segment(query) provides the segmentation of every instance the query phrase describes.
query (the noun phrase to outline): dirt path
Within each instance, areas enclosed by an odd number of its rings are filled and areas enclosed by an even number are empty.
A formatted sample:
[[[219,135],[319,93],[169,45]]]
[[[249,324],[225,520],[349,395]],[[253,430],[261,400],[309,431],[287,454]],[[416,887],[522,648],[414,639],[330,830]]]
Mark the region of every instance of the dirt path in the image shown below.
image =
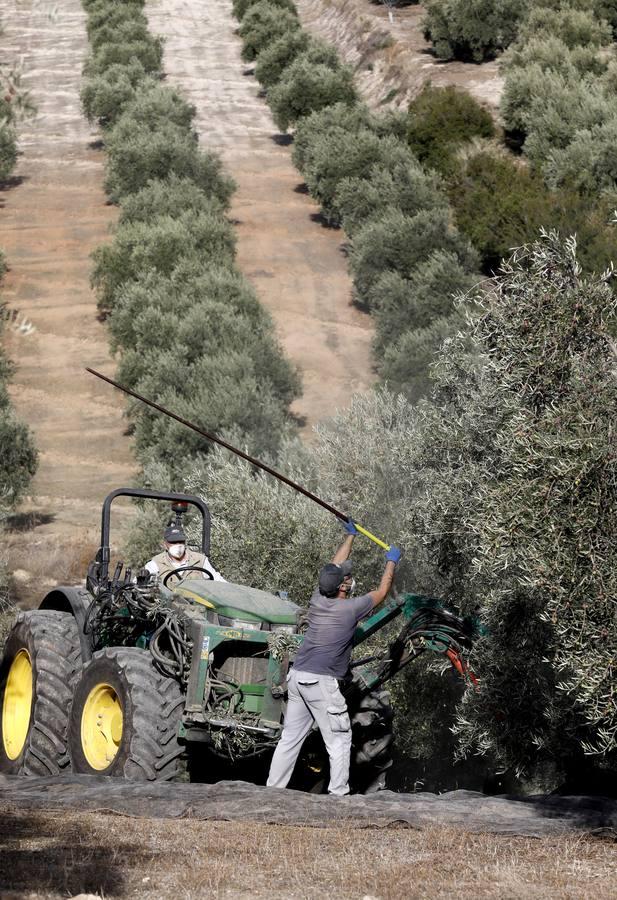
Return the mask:
[[[373,330],[370,318],[350,305],[351,283],[341,248],[341,233],[322,227],[316,220],[318,209],[310,198],[297,190],[301,179],[291,162],[290,148],[277,142],[277,131],[264,100],[258,96],[259,86],[240,56],[240,40],[233,33],[238,24],[232,19],[230,0],[204,5],[198,0],[153,0],[147,8],[153,32],[166,35],[165,66],[170,81],[179,85],[198,109],[197,126],[202,144],[220,153],[238,185],[231,214],[237,220],[238,262],[274,318],[281,343],[292,361],[301,368],[304,393],[292,409],[305,422],[304,435],[310,439],[310,426],[348,405],[351,394],[366,390],[373,380],[370,346]]]
[[[31,569],[32,550],[42,556],[41,566],[53,569],[52,578],[67,561],[64,541],[70,545],[91,543],[99,521],[101,500],[110,489],[133,480],[134,469],[129,438],[124,435],[123,400],[83,371],[86,364],[113,373],[105,327],[97,321],[95,299],[89,285],[90,251],[108,236],[108,226],[115,216],[114,208],[106,206],[102,185],[103,153],[90,145],[98,136],[81,115],[79,97],[82,60],[87,46],[80,0],[67,0],[58,6],[29,0],[7,0],[0,10],[4,32],[0,39],[5,60],[22,60],[25,84],[38,108],[37,116],[20,127],[21,156],[15,175],[17,184],[0,192],[2,231],[0,241],[11,267],[1,291],[10,308],[26,316],[34,330],[26,336],[7,328],[6,350],[18,366],[10,391],[18,415],[32,427],[40,454],[39,470],[33,485],[33,497],[22,509],[35,512],[41,524],[12,538],[11,567]]]
[[[496,60],[477,65],[455,61],[444,63],[431,54],[431,46],[423,37],[421,25],[426,11],[420,4],[395,9],[391,24],[386,7],[381,3],[368,0],[295,0],[303,25],[313,33],[336,45],[345,60],[357,68],[356,81],[367,102],[374,107],[392,105],[404,110],[427,80],[440,87],[451,85],[467,90],[479,101],[496,112],[504,84]]]

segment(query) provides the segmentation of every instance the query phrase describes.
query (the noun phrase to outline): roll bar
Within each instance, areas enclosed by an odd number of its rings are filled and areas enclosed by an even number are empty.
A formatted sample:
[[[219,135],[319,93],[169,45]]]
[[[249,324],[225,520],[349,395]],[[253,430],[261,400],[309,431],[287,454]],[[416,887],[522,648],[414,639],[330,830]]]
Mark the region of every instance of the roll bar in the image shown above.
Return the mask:
[[[96,560],[99,564],[99,578],[102,580],[107,578],[110,558],[110,521],[112,501],[120,496],[125,496],[152,500],[176,502],[194,506],[200,511],[202,518],[202,529],[201,550],[208,557],[210,549],[211,517],[207,504],[197,496],[178,493],[160,492],[146,489],[130,488],[119,488],[108,494],[103,503],[101,529],[101,544],[97,553]]]

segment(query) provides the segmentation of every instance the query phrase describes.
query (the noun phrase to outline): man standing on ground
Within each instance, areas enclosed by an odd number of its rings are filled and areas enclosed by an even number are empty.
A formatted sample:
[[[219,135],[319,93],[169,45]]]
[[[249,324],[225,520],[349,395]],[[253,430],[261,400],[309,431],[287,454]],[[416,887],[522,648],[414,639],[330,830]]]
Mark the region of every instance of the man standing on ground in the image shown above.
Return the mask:
[[[386,598],[391,588],[396,565],[402,552],[393,546],[386,554],[386,566],[378,588],[357,598],[350,597],[354,587],[349,557],[357,530],[351,520],[345,524],[348,535],[331,562],[322,568],[317,589],[311,598],[308,616],[308,628],[288,679],[288,702],[283,731],[272,760],[267,784],[271,787],[287,787],[304,740],[316,721],[322,735],[330,760],[330,774],[329,793],[342,796],[349,793],[349,775],[351,748],[351,724],[345,700],[339,688],[338,680],[346,675],[349,667],[354,633],[358,623]]]

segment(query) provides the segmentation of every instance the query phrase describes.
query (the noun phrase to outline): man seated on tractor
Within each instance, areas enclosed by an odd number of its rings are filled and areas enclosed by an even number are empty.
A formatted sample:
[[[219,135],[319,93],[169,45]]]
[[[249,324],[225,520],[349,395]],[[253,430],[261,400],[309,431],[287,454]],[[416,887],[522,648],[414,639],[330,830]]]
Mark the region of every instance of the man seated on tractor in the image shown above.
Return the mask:
[[[169,587],[185,578],[190,579],[204,578],[219,581],[226,581],[213,565],[205,554],[201,552],[196,552],[188,548],[186,542],[186,537],[181,525],[175,523],[167,526],[164,531],[162,546],[164,550],[152,558],[145,567],[151,574],[158,577],[161,582],[169,572],[191,566],[206,570],[202,571],[194,569],[192,571],[180,572],[167,583]]]

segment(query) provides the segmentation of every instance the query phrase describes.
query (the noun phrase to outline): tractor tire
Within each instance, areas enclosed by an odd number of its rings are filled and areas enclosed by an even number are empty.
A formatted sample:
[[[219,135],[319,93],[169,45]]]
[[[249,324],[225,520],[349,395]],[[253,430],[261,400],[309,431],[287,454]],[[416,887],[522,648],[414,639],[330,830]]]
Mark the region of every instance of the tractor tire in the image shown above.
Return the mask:
[[[85,665],[75,690],[69,725],[69,752],[74,772],[124,778],[131,781],[171,780],[182,774],[184,747],[178,742],[178,731],[185,699],[177,682],[157,671],[149,652],[135,648],[114,647],[101,650]]]
[[[0,668],[0,773],[9,774],[50,776],[69,770],[70,762],[67,749],[69,710],[74,688],[82,666],[78,628],[73,615],[63,612],[34,610],[20,613],[7,638]]]
[[[387,772],[392,765],[393,713],[389,692],[382,690],[377,690],[358,697],[348,698],[347,702],[352,726],[352,741],[350,771],[350,792],[356,794],[370,794],[386,788]],[[298,790],[313,793],[326,793],[329,779],[329,762],[327,752],[319,731],[311,731],[304,744],[290,786]]]
[[[393,720],[394,716],[389,691],[377,690],[364,695],[356,704],[350,704],[350,715],[352,726],[352,751],[350,771],[350,786],[353,793],[373,793],[386,788],[387,773],[392,764]]]

